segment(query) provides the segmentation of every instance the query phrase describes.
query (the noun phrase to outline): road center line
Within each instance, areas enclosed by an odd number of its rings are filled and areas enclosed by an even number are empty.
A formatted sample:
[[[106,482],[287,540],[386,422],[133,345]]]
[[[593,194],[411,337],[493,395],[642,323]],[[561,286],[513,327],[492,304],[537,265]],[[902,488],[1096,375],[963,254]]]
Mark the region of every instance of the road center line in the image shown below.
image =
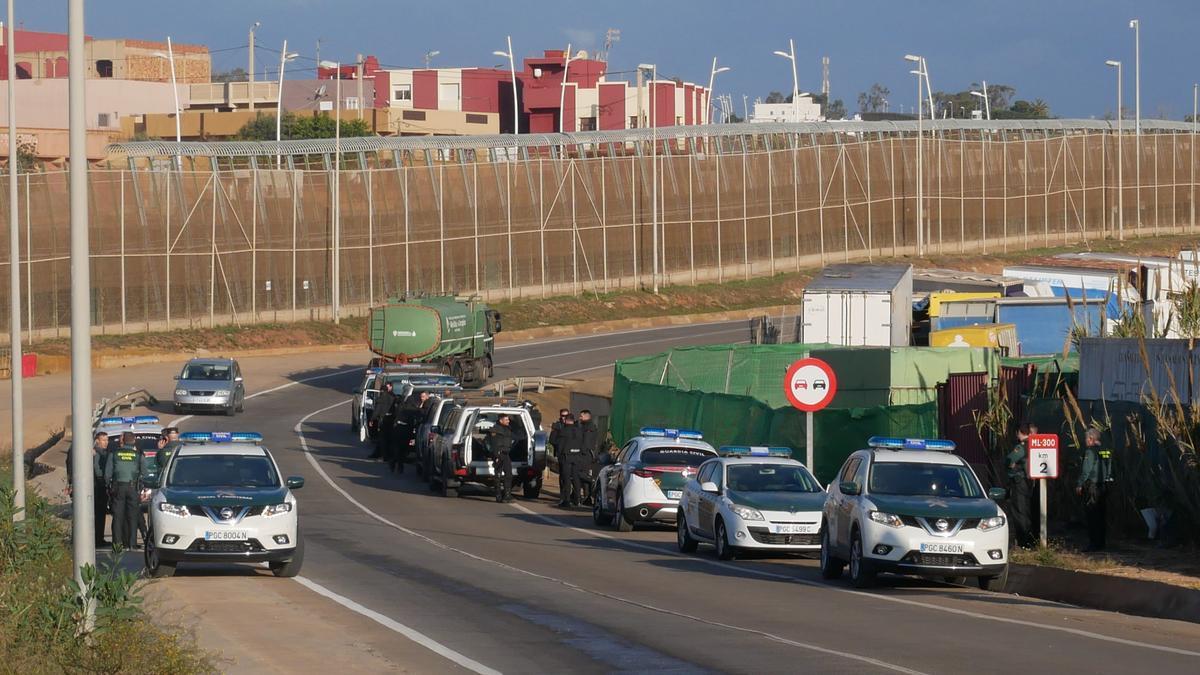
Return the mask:
[[[948,607],[901,598],[858,591],[787,575],[764,571],[670,551],[638,542],[621,539],[607,533],[576,527],[549,515],[534,511],[521,504],[513,503],[514,508],[547,522],[586,535],[607,539],[627,548],[690,560],[715,567],[770,579],[790,581],[798,584],[850,594],[873,600],[890,602],[980,619],[1066,633],[1106,642],[1188,656],[1200,657],[1200,653],[1183,649],[1131,640],[1078,629],[1005,617],[993,616],[968,610]]]
[[[317,461],[308,446],[301,427],[313,416],[348,403],[348,399],[311,412],[302,418],[293,428],[300,441],[302,451],[310,464],[333,489],[370,517],[391,528],[419,539],[442,550],[456,553],[477,561],[495,566],[505,570],[557,584],[582,592],[643,609],[720,628],[758,636],[772,641],[807,650],[869,664],[892,671],[912,675],[925,675],[921,672],[868,657],[800,642],[762,631],[718,622],[590,589],[566,580],[522,569],[451,546],[393,522],[374,512],[352,496],[329,476]]]

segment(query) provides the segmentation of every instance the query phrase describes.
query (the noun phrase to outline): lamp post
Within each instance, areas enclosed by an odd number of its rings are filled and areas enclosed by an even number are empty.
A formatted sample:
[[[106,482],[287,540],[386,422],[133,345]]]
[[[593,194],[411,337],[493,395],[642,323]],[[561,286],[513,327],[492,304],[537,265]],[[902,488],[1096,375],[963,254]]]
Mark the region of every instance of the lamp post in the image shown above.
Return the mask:
[[[652,287],[655,294],[659,294],[659,277],[658,196],[657,128],[656,112],[656,94],[655,90],[657,75],[656,64],[638,64],[639,71],[650,71],[651,75],[649,84],[650,94],[650,124],[652,132],[652,240],[653,256]]]
[[[431,50],[433,51],[426,52],[423,56],[424,64],[426,69],[429,69],[432,61],[434,57],[440,55],[440,50]]]
[[[784,52],[776,50],[772,53],[790,60],[793,78],[792,107],[793,112],[791,121],[798,122],[798,116],[796,112],[799,94],[795,52],[793,39],[789,39],[789,52]]]
[[[1116,69],[1117,77],[1117,107],[1116,111],[1117,129],[1117,179],[1118,185],[1117,189],[1118,207],[1118,238],[1123,241],[1123,158],[1122,154],[1123,144],[1122,121],[1123,116],[1122,77],[1122,65],[1120,61],[1112,60],[1106,60],[1106,65]]]
[[[569,66],[571,59],[571,44],[568,43],[565,55],[564,68],[560,90],[560,112],[559,129],[560,133],[566,133],[565,122],[565,96]],[[565,149],[565,145],[560,148],[560,158]]]
[[[255,67],[254,63],[255,53],[255,32],[261,26],[260,22],[256,21],[249,27],[249,38],[248,42],[249,50],[248,75],[249,90],[248,93],[248,110],[255,110],[255,97],[254,93],[255,73]]]
[[[171,37],[167,36],[167,53],[159,52],[155,52],[154,56],[167,60],[169,64],[171,81],[174,98],[174,102],[176,138],[177,143],[181,142],[181,112],[178,93],[175,64],[173,56],[173,49]],[[177,166],[179,163],[179,157],[177,154],[176,158]]]
[[[1140,20],[1135,18],[1129,21],[1129,27],[1134,31],[1135,43],[1135,151],[1136,215],[1135,226],[1140,229],[1142,216],[1141,203],[1142,189],[1140,177],[1142,160],[1141,151],[1140,92]]]
[[[512,79],[513,109],[514,118],[513,121],[513,134],[519,134],[519,115],[518,100],[517,79],[515,73],[515,60],[511,40],[511,36],[506,36],[508,51],[494,51],[493,55],[508,58],[510,65],[510,72]]]
[[[985,119],[991,120],[991,115],[990,102],[987,89],[986,81],[982,81],[982,92],[972,91],[970,93],[971,95],[982,99],[985,115]]]
[[[6,36],[8,92],[7,110],[8,120],[10,274],[10,371],[12,423],[13,474],[12,478],[14,505],[17,510],[13,520],[24,520],[25,494],[25,479],[23,421],[23,377],[21,327],[20,247],[18,222],[18,175],[19,167],[14,82],[16,78],[15,66],[14,23],[14,0],[8,0]]]
[[[922,146],[923,132],[923,115],[922,111],[923,101],[923,89],[924,61],[923,57],[914,55],[905,55],[904,59],[917,64],[918,70],[909,71],[917,76],[917,102],[916,113],[918,126],[916,143],[917,149],[916,203],[917,223],[917,256],[924,255],[923,185],[923,150]]]
[[[710,79],[708,89],[709,104],[706,108],[706,115],[708,116],[707,123],[711,124],[712,118],[712,99],[713,89],[715,82],[715,76],[720,73],[726,72],[732,70],[728,67],[722,67],[718,68],[717,63],[717,57],[713,57],[712,66],[710,73]]]
[[[341,102],[341,64],[339,61],[336,66],[335,113],[335,152],[333,198],[333,238],[332,247],[333,251],[332,272],[333,279],[332,294],[332,305],[334,324],[340,324],[340,188],[341,139],[340,128]]]
[[[282,100],[282,94],[285,69],[286,63],[291,61],[297,58],[298,54],[287,52],[287,41],[285,38],[280,55],[280,59],[279,82],[277,94],[277,116],[276,131],[277,153],[277,167],[281,169],[281,153],[277,145],[281,140]]]

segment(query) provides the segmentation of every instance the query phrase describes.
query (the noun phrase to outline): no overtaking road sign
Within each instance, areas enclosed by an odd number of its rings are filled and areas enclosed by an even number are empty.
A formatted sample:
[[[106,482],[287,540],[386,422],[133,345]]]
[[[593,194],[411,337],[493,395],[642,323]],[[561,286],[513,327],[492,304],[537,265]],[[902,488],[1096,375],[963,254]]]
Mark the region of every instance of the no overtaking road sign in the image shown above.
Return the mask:
[[[806,358],[797,361],[790,366],[784,379],[785,394],[792,405],[805,412],[815,412],[827,407],[833,399],[837,388],[837,381],[834,371],[828,363],[816,358]]]

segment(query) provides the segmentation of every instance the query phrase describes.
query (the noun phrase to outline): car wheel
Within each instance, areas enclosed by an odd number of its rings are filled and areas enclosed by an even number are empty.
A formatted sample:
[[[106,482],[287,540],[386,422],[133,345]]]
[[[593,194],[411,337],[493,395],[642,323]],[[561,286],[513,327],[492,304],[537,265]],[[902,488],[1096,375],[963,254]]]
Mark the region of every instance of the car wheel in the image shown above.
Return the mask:
[[[978,577],[978,585],[982,590],[998,592],[1003,591],[1007,583],[1009,572],[1008,565],[1004,569],[999,575],[989,576],[982,576]]]
[[[594,495],[592,509],[594,525],[599,526],[608,526],[612,525],[613,519],[604,512],[601,498],[598,486],[593,491]]]
[[[273,562],[269,564],[270,569],[276,577],[287,578],[291,578],[296,576],[300,573],[303,562],[304,554],[304,541],[299,531],[297,531],[297,544],[292,557],[288,562]]]
[[[727,531],[723,521],[718,520],[716,526],[714,544],[716,548],[716,554],[719,560],[733,560],[736,556],[736,549],[728,543]]]
[[[352,433],[358,432],[358,416],[352,410],[351,414],[351,418],[349,426]]]
[[[238,399],[237,412],[244,412],[244,407],[245,397],[243,393]]]
[[[535,500],[539,498],[542,487],[542,482],[540,478],[523,483],[523,497],[528,500]]]
[[[225,416],[234,416],[236,407],[236,402],[232,401],[224,408],[223,412]]]
[[[176,564],[162,561],[159,557],[157,548],[154,542],[154,537],[152,532],[148,532],[146,538],[144,549],[144,561],[147,574],[152,578],[167,578],[173,576],[176,570]]]
[[[863,589],[871,587],[874,583],[876,574],[870,568],[870,563],[864,559],[861,535],[856,531],[853,535],[851,547],[850,565],[850,576],[852,584],[857,588]]]
[[[691,535],[684,515],[681,511],[677,518],[677,545],[680,551],[684,553],[691,553],[695,552],[698,546],[698,542]]]
[[[620,532],[631,532],[634,528],[634,523],[625,516],[625,508],[623,495],[618,498],[614,519],[616,530]]]
[[[827,530],[822,530],[821,540],[820,561],[821,576],[825,579],[836,579],[841,577],[844,571],[845,563],[834,555],[828,540],[828,534]]]

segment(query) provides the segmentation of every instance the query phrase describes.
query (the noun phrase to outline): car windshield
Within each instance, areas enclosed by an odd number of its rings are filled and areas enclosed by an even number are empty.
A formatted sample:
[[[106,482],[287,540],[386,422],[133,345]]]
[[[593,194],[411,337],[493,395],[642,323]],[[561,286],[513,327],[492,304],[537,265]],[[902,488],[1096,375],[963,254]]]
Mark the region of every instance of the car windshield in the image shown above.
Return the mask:
[[[799,466],[784,464],[735,464],[727,467],[727,485],[730,490],[750,492],[786,492],[805,493],[822,492],[821,488],[811,476]]]
[[[949,497],[953,498],[979,498],[983,495],[981,487],[975,477],[965,466],[945,464],[927,464],[911,462],[877,462],[872,465],[868,485],[870,493],[885,495]]]
[[[712,458],[714,454],[699,448],[676,447],[652,447],[642,451],[641,460],[644,465],[667,466],[684,466],[695,467]]]
[[[237,487],[250,488],[276,488],[281,485],[274,466],[268,457],[260,455],[251,456],[243,455],[185,455],[177,457],[171,465],[171,471],[165,484],[170,487],[198,488]]]
[[[225,364],[189,364],[185,368],[181,379],[197,381],[230,381],[232,374],[232,369],[231,365]]]

